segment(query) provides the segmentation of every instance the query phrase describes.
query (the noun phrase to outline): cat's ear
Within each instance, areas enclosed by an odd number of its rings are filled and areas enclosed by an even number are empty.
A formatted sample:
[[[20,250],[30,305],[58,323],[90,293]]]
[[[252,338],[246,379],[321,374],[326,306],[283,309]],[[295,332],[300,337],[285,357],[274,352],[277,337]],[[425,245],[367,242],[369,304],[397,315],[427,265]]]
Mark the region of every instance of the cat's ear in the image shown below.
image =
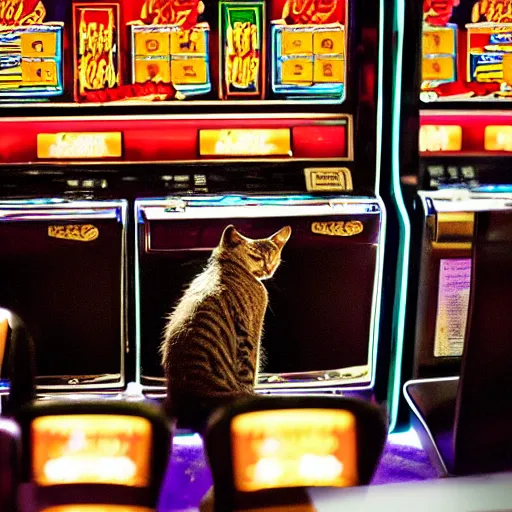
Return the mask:
[[[282,249],[289,239],[292,231],[290,226],[286,226],[271,236],[270,239],[273,242],[280,248],[278,249]]]
[[[238,245],[244,241],[244,237],[237,231],[233,225],[228,225],[225,229],[222,235],[221,240],[221,245],[228,247],[232,247]]]

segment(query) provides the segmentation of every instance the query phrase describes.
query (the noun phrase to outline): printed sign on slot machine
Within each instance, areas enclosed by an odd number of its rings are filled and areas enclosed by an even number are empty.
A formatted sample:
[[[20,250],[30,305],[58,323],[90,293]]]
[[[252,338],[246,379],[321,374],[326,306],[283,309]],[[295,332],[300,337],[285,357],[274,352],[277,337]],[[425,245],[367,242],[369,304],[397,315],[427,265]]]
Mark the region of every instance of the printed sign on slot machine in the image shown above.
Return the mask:
[[[104,88],[112,88],[120,84],[120,60],[119,53],[120,7],[119,3],[73,3],[73,31],[75,35],[74,56],[75,99],[80,99],[86,91],[100,90]]]

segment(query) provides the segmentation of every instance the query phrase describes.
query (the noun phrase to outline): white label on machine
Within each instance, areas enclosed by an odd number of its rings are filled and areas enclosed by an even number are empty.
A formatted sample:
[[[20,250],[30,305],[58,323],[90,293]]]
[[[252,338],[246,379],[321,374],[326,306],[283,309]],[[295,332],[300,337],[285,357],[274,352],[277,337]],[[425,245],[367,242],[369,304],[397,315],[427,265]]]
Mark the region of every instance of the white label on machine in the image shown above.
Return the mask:
[[[471,276],[471,259],[442,259],[440,263],[438,299],[434,351],[435,357],[456,357],[462,355],[468,314]]]

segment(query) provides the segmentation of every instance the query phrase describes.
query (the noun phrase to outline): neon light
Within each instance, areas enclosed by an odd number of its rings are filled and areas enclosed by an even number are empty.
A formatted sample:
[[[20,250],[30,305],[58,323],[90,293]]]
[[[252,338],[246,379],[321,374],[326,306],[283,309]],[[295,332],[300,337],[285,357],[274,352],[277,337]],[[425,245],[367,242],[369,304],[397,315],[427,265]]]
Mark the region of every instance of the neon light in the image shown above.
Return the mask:
[[[377,246],[377,254],[376,269],[374,283],[374,289],[372,298],[373,304],[371,315],[372,334],[370,344],[371,353],[369,355],[372,371],[370,386],[372,390],[375,385],[376,371],[378,352],[378,347],[380,328],[383,271],[385,248],[385,235],[387,227],[387,212],[384,204],[379,194],[380,190],[380,173],[382,157],[382,139],[383,83],[384,20],[385,11],[383,1],[381,1],[379,15],[379,45],[378,76],[377,123],[376,157],[375,178],[375,190],[379,201],[381,216],[381,229],[379,235],[379,242]]]
[[[390,406],[390,422],[389,431],[391,432],[395,429],[397,420],[399,399],[401,391],[401,367],[403,351],[405,323],[406,303],[408,284],[408,276],[411,227],[401,190],[400,181],[400,129],[402,89],[401,91],[404,32],[404,20],[405,0],[396,2],[395,25],[397,46],[396,51],[394,82],[393,117],[392,134],[393,138],[392,157],[392,184],[391,196],[397,209],[399,224],[399,249],[397,266],[396,285],[397,292],[395,296],[393,312],[393,327],[392,338],[394,342],[394,358],[391,362],[390,377],[391,382],[388,399]]]

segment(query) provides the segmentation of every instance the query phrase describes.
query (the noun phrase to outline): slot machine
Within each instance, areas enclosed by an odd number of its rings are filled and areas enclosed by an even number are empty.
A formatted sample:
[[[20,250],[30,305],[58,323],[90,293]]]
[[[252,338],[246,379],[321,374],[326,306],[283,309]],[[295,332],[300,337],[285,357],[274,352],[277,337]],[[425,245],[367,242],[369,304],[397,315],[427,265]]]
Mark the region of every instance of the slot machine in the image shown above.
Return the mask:
[[[248,237],[266,236],[289,222],[294,233],[286,249],[285,263],[269,284],[270,302],[263,343],[268,363],[257,380],[260,393],[352,393],[372,397],[376,378],[386,211],[379,191],[381,59],[383,32],[384,1],[318,0],[310,3],[297,0],[236,1],[96,0],[85,2],[46,0],[18,3],[0,0],[0,110],[0,160],[3,170],[0,226],[2,282],[0,301],[26,318],[36,341],[38,386],[43,392],[90,391],[109,393],[135,380],[149,397],[160,398],[166,390],[158,352],[166,317],[192,277],[200,271],[226,225],[233,224]]]
[[[400,165],[397,169],[400,197],[404,202],[404,219],[410,239],[409,268],[402,271],[403,284],[400,306],[405,326],[403,344],[404,363],[402,381],[431,379],[441,381],[459,376],[470,311],[472,253],[477,212],[509,209],[511,192],[509,166],[512,118],[512,2],[504,0],[486,2],[467,0],[440,2],[426,1],[404,2],[401,8],[403,30],[400,35],[403,67],[399,86],[395,88],[397,124],[396,141]],[[418,48],[416,53],[407,48]]]

